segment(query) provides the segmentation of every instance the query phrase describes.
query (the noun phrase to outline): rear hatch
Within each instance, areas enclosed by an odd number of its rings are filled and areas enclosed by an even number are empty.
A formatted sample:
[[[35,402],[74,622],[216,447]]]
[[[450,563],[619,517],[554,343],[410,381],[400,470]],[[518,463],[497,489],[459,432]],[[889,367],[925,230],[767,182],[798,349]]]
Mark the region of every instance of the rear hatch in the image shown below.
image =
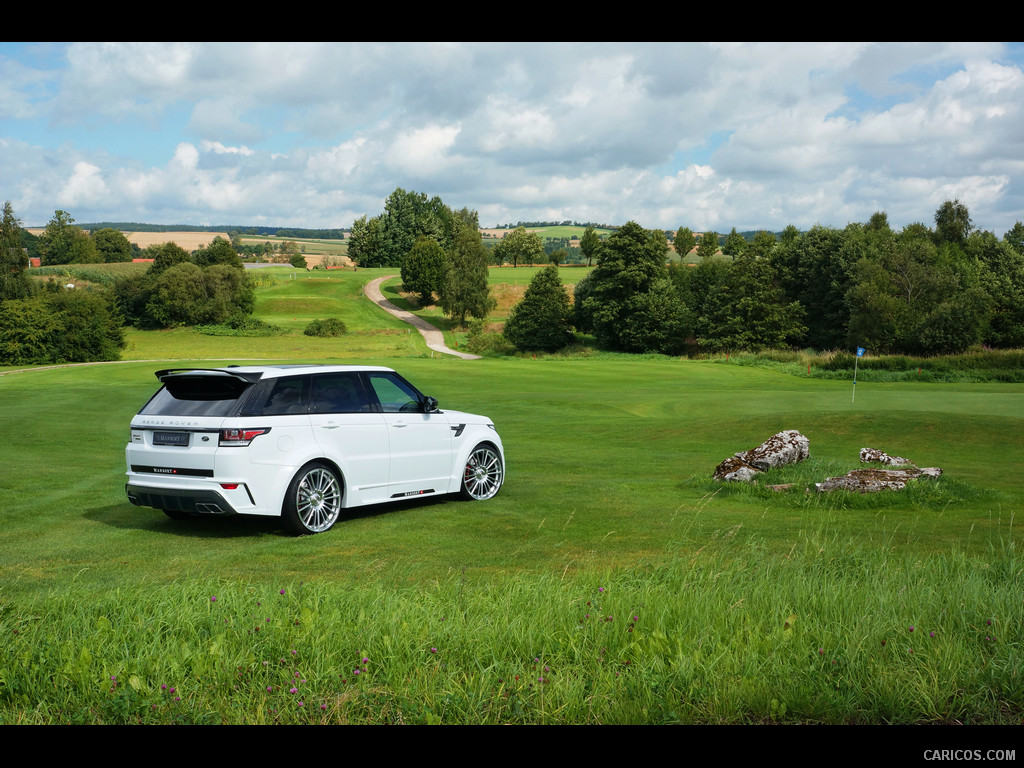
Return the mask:
[[[132,420],[130,441],[127,452],[128,471],[161,476],[214,477],[215,455],[222,440],[238,439],[225,426],[226,419],[236,416],[261,373],[217,369],[209,370],[159,370],[156,375],[164,385]]]

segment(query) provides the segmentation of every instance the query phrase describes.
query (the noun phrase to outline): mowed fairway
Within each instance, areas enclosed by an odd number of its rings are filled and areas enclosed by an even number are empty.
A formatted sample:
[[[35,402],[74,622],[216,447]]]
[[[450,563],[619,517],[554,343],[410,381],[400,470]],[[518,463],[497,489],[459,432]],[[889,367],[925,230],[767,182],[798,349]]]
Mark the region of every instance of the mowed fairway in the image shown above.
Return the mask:
[[[192,331],[132,332],[125,362],[0,373],[0,432],[5,440],[0,476],[0,723],[284,723],[1017,722],[1023,714],[1020,508],[1024,499],[1024,384],[860,383],[853,403],[850,384],[710,361],[619,355],[462,360],[430,353],[419,338],[360,295],[360,285],[384,270],[285,279],[258,291],[257,317],[289,329],[288,335],[260,338],[206,337]],[[255,362],[354,362],[394,367],[445,407],[489,415],[502,435],[508,458],[506,486],[487,503],[429,500],[352,510],[326,534],[292,539],[271,519],[218,518],[176,522],[124,499],[124,451],[130,418],[157,388],[158,368]],[[811,461],[770,479],[798,484],[787,493],[714,483],[709,476],[719,461],[784,429],[798,429],[810,438]],[[802,490],[812,481],[857,467],[860,447],[876,447],[946,473],[903,494],[822,495]],[[310,339],[300,332],[311,319],[341,316],[351,333],[336,339]]]
[[[620,567],[690,555],[723,534],[759,541],[780,555],[811,535],[918,553],[985,552],[993,545],[1020,541],[1020,526],[1013,523],[1024,493],[1020,458],[1024,453],[1024,392],[1017,385],[861,385],[852,405],[848,385],[708,362],[676,361],[660,357],[466,361],[437,358],[363,360],[396,368],[445,406],[492,416],[509,452],[507,484],[497,498],[480,504],[445,501],[402,504],[358,511],[326,535],[294,540],[281,534],[271,520],[213,519],[173,523],[157,511],[132,507],[123,497],[123,447],[130,417],[155,389],[154,363],[126,363],[13,373],[0,377],[0,429],[8,440],[2,476],[4,526],[0,530],[0,581],[9,592],[78,581],[113,585],[125,578],[160,581],[196,575],[257,580],[268,575],[347,581],[383,573],[414,579],[438,578],[454,567],[471,576]],[[720,460],[785,428],[798,428],[810,437],[812,459],[855,468],[860,447],[877,447],[947,472],[939,483],[959,483],[940,509],[884,494],[852,507],[844,497],[818,497],[797,492],[756,498],[709,485],[708,476]]]

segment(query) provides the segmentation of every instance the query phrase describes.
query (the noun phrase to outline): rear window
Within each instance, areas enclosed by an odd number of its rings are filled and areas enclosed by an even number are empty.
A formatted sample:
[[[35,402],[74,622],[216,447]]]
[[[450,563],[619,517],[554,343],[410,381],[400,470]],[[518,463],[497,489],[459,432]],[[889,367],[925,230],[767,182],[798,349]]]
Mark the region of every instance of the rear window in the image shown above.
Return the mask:
[[[139,413],[145,415],[184,416],[206,416],[223,417],[236,413],[252,384],[247,381],[228,376],[177,376],[164,378],[165,386],[156,393]]]

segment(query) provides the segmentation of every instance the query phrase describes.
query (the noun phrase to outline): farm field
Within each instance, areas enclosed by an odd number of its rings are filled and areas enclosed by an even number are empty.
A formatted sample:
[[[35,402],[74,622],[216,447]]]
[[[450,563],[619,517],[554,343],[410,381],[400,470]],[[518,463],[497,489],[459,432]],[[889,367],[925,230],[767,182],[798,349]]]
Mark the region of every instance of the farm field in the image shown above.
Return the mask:
[[[431,355],[418,336],[359,296],[359,286],[387,269],[309,277],[281,267],[280,282],[259,289],[256,315],[294,333],[272,338],[214,338],[186,330],[130,333],[126,362],[6,373],[0,377],[0,430],[9,441],[0,478],[4,524],[0,529],[0,723],[28,722],[807,723],[1017,723],[1024,717],[1021,502],[1024,498],[1024,384],[861,383],[852,404],[850,385],[717,362],[621,355],[463,360]],[[208,358],[227,364],[258,360],[354,362],[392,366],[445,406],[492,416],[509,455],[506,486],[488,503],[412,502],[355,511],[325,535],[286,537],[272,520],[218,519],[176,522],[123,498],[123,451],[130,417],[156,389],[155,369]],[[851,497],[803,492],[806,484],[856,467],[859,448],[871,446],[945,470],[943,478],[907,493]],[[769,478],[798,484],[788,493],[714,484],[709,474],[721,460],[790,427],[811,438],[807,465]],[[329,341],[301,336],[305,322],[329,314],[343,318],[351,333]],[[491,280],[528,269],[491,270]]]

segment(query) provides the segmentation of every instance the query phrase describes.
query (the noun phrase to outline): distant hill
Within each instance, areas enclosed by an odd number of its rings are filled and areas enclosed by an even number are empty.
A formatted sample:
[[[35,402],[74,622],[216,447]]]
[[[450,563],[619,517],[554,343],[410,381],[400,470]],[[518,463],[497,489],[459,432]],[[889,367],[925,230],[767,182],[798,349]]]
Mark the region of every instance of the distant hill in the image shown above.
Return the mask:
[[[110,228],[122,231],[135,232],[199,232],[234,233],[253,236],[269,237],[332,239],[342,239],[348,230],[343,228],[331,229],[312,229],[288,227],[225,225],[194,225],[190,224],[174,225],[149,224],[130,222],[96,222],[94,223],[75,223],[82,229],[92,231],[103,228]]]

